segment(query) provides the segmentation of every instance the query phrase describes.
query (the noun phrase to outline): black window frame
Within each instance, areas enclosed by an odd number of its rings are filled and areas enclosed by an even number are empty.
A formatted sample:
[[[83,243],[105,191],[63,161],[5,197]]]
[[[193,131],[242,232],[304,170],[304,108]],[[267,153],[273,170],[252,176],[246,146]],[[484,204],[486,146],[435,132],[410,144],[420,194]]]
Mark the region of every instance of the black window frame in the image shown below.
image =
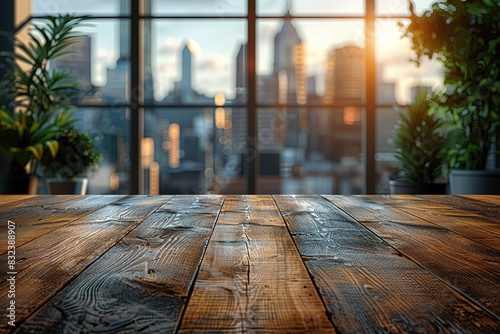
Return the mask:
[[[270,107],[257,101],[256,68],[256,27],[258,19],[283,19],[284,15],[257,15],[256,8],[256,0],[247,0],[247,15],[217,15],[189,16],[177,15],[173,16],[165,15],[143,15],[141,10],[142,0],[130,0],[130,10],[129,15],[91,15],[90,19],[110,19],[129,20],[131,37],[130,50],[131,59],[130,68],[130,91],[141,92],[143,72],[141,48],[142,26],[143,20],[169,19],[173,20],[182,19],[244,19],[247,23],[247,103],[233,105],[233,107],[245,107],[247,111],[247,149],[245,183],[245,192],[249,194],[259,194],[259,162],[258,145],[257,111],[261,108]],[[363,15],[293,15],[293,19],[360,19],[365,21],[366,102],[358,107],[365,110],[362,122],[362,137],[363,171],[362,194],[374,194],[376,186],[375,182],[376,168],[375,163],[376,123],[376,109],[387,106],[377,104],[376,97],[376,77],[375,32],[376,20],[385,18],[396,19],[406,19],[409,15],[376,15],[375,0],[365,0],[365,11]],[[215,107],[215,104],[177,105],[166,103],[144,101],[142,94],[129,94],[131,100],[122,104],[104,105],[88,105],[78,102],[77,107],[83,108],[90,107],[95,108],[123,107],[129,109],[131,116],[130,127],[131,149],[130,194],[144,194],[144,176],[141,164],[141,142],[144,130],[144,108],[196,107]],[[0,30],[7,31],[16,31],[20,29],[31,20],[41,17],[30,15],[19,27],[14,27],[15,5],[16,0],[7,0],[2,3],[3,8],[1,18]],[[11,43],[4,38],[0,40],[0,50],[12,50]],[[345,106],[343,105],[313,105],[306,103],[303,107],[318,107],[331,109]],[[284,105],[271,105],[275,107],[297,107],[291,103]]]

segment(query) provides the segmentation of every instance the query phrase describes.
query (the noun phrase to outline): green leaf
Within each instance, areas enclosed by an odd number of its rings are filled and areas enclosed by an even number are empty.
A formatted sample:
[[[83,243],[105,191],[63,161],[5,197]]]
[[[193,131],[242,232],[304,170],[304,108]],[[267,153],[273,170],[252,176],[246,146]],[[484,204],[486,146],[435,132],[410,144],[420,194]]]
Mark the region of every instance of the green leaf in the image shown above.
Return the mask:
[[[26,147],[26,150],[32,153],[36,160],[41,160],[43,155],[44,148],[42,144],[40,143],[34,145]]]
[[[56,140],[50,140],[46,142],[46,144],[49,150],[51,155],[53,158],[56,157],[57,154],[59,149],[59,142]]]

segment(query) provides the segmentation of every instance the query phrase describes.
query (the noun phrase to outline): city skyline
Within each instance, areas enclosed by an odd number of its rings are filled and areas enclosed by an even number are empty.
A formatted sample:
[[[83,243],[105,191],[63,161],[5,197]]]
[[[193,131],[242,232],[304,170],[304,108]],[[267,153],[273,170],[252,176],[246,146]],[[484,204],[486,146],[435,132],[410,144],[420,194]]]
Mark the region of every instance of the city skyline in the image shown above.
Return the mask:
[[[361,153],[361,140],[362,108],[354,107],[335,108],[326,112],[320,108],[308,108],[306,104],[327,104],[359,105],[365,102],[364,38],[362,25],[357,24],[350,34],[359,38],[346,38],[340,43],[330,43],[333,37],[325,36],[317,40],[325,44],[321,52],[327,52],[316,71],[308,66],[307,49],[311,47],[311,40],[303,30],[315,28],[325,30],[324,22],[297,20],[288,15],[283,19],[265,19],[259,22],[261,31],[256,34],[265,33],[270,45],[258,48],[257,53],[268,52],[260,61],[269,67],[263,71],[258,62],[257,101],[262,104],[286,103],[304,105],[298,108],[258,108],[258,138],[259,152],[263,155],[260,172],[264,175],[291,175],[293,165],[311,166],[320,161],[341,168],[345,161],[358,161]],[[167,56],[175,58],[177,69],[182,73],[172,78],[172,85],[162,101],[181,106],[144,108],[144,139],[142,143],[149,158],[144,164],[149,173],[153,168],[163,174],[163,192],[187,191],[179,180],[189,181],[189,193],[210,190],[217,185],[223,188],[229,180],[242,175],[244,167],[243,161],[247,142],[247,113],[245,108],[232,107],[233,101],[246,104],[246,95],[243,86],[247,61],[241,56],[245,39],[226,40],[228,49],[235,50],[224,55],[233,68],[226,74],[231,77],[230,89],[241,92],[234,97],[226,96],[227,106],[223,108],[183,108],[182,104],[219,105],[213,97],[221,91],[216,88],[211,96],[199,88],[195,72],[203,68],[195,58],[214,45],[197,43],[191,38],[180,39],[180,45],[171,50],[163,49]],[[85,126],[92,131],[106,153],[103,163],[105,174],[111,173],[110,179],[120,180],[117,184],[125,185],[129,161],[128,127],[130,119],[126,109],[104,107],[95,113],[91,108],[81,112]],[[115,38],[119,52],[115,66],[106,67],[108,81],[96,90],[99,94],[90,94],[87,102],[96,105],[127,101],[130,60],[126,25],[124,23]],[[321,72],[332,81],[334,89],[330,101],[318,95],[317,80],[310,77]],[[394,85],[378,82],[376,95],[387,90],[383,104],[394,105]],[[146,34],[143,43],[154,45],[154,39],[163,40],[153,20],[150,34]],[[393,112],[376,121],[387,129],[397,115]],[[377,141],[388,136],[391,130],[378,132]],[[212,34],[213,30],[197,29],[201,35]],[[326,60],[334,62],[333,71],[328,71]],[[83,48],[76,53],[87,53],[90,59],[90,48]],[[332,23],[338,29],[348,22]],[[161,72],[154,70],[156,85]],[[233,23],[222,20],[218,27]],[[310,165],[310,154],[316,158]],[[274,29],[262,29],[266,24]],[[147,174],[156,179],[159,174]],[[391,56],[388,46],[384,51]],[[308,130],[315,128],[314,134]]]
[[[180,80],[179,51],[188,39],[196,50],[193,57],[193,69],[196,73],[193,79],[193,85],[196,90],[211,97],[221,92],[230,98],[234,98],[236,57],[241,45],[246,42],[246,28],[244,19],[228,19],[224,20],[204,19],[187,19],[172,21],[159,19],[152,22],[152,62],[155,84],[155,99],[161,101],[172,88],[175,82]],[[425,64],[420,68],[409,62],[411,54],[408,42],[400,40],[400,33],[397,28],[398,19],[379,19],[377,23],[377,63],[384,65],[384,71],[379,76],[385,81],[396,81],[398,103],[409,103],[409,87],[415,85],[426,85],[435,86],[439,81],[439,68],[432,64]],[[349,45],[364,46],[364,26],[361,20],[323,20],[293,19],[294,24],[306,43],[307,76],[316,76],[318,94],[324,94],[326,55],[333,49]],[[104,86],[106,82],[106,70],[115,66],[119,56],[118,21],[98,20],[89,22],[90,26],[80,29],[83,33],[89,33],[93,38],[92,73],[92,83],[97,86]],[[280,19],[263,19],[257,21],[257,74],[261,76],[268,75],[272,70],[272,39],[282,24]],[[263,15],[283,15],[286,7],[285,1],[264,2],[260,0],[258,7]],[[403,13],[406,1],[391,1],[384,10],[378,3],[380,13]],[[319,7],[318,1],[312,1],[307,9],[303,3],[292,1],[293,10],[302,14],[315,12]],[[227,8],[234,8],[238,1],[223,0],[204,3],[217,13],[225,3]],[[117,11],[118,0],[97,5],[104,12]],[[35,15],[49,12],[46,1],[44,6],[40,5],[41,1],[34,1],[33,11]],[[77,11],[89,9],[74,3],[63,5]],[[152,1],[153,12],[162,12],[158,1]],[[416,1],[416,6],[420,11],[429,1]],[[351,12],[357,12],[356,4],[352,4]],[[176,5],[176,1],[169,1],[171,9]],[[344,8],[344,12],[349,12],[349,8]]]

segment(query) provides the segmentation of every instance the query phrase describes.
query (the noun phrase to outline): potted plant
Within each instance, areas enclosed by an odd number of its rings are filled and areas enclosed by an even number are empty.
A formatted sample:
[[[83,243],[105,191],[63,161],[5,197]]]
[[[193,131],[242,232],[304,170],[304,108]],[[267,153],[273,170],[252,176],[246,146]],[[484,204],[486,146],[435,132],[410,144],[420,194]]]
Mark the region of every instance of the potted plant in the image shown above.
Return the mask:
[[[442,181],[436,182],[441,176],[446,157],[446,140],[442,126],[443,122],[431,110],[426,93],[422,91],[417,96],[414,104],[405,109],[397,109],[400,119],[394,128],[394,134],[390,142],[395,150],[395,157],[399,162],[399,172],[397,178],[389,181],[390,194],[447,194],[447,183]]]
[[[94,143],[88,133],[81,130],[75,126],[62,129],[55,138],[59,144],[59,149],[54,159],[48,149],[42,158],[42,171],[51,173],[56,177],[47,179],[48,188],[51,194],[78,194],[85,195],[87,190],[88,181],[85,172],[97,169],[99,161],[102,159],[102,155],[96,150]]]
[[[423,57],[435,58],[444,66],[444,80],[442,89],[433,99],[441,116],[451,122],[452,130],[449,134],[450,146],[448,152],[450,193],[500,193],[500,170],[486,170],[488,158],[494,151],[494,140],[500,138],[500,123],[499,119],[500,99],[500,9],[496,1],[482,0],[448,0],[443,2],[435,3],[427,10],[420,15],[415,14],[413,3],[410,2],[410,24],[406,26],[401,24],[403,35],[411,40],[417,65]],[[475,177],[470,183],[463,177]],[[471,184],[472,189],[462,187]],[[478,188],[481,184],[486,188]]]
[[[6,73],[0,80],[0,155],[3,162],[0,172],[0,193],[37,193],[36,163],[40,161],[46,149],[53,158],[56,154],[60,146],[55,138],[61,129],[72,124],[71,116],[74,111],[71,100],[80,94],[75,82],[68,79],[69,71],[49,69],[49,62],[66,53],[67,48],[74,40],[77,35],[72,29],[83,19],[67,15],[63,16],[45,18],[44,23],[35,25],[27,42],[13,37],[14,52],[2,53]]]

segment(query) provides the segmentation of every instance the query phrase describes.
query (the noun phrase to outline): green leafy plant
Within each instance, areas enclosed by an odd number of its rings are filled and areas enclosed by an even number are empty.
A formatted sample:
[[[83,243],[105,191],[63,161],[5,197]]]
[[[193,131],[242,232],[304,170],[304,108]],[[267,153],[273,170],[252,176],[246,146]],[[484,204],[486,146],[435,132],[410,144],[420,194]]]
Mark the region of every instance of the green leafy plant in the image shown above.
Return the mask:
[[[416,96],[415,104],[408,106],[407,110],[398,108],[398,114],[400,119],[394,128],[393,137],[390,141],[395,150],[395,157],[400,163],[398,176],[406,182],[415,184],[418,183],[433,183],[436,179],[442,175],[442,169],[446,159],[446,140],[442,126],[443,122],[433,114],[425,93],[426,92],[422,92]]]
[[[55,70],[49,68],[49,62],[67,53],[68,46],[73,43],[78,35],[74,30],[75,26],[81,22],[83,18],[67,15],[61,16],[44,18],[42,23],[35,25],[26,41],[13,37],[12,40],[16,49],[14,52],[0,54],[5,57],[6,73],[0,80],[0,154],[4,155],[9,163],[9,170],[0,172],[12,174],[24,174],[28,170],[34,174],[36,162],[41,160],[45,150],[49,151],[51,156],[55,157],[59,148],[59,144],[56,138],[60,130],[72,124],[71,116],[75,112],[71,101],[80,94],[77,83],[69,78],[70,73],[65,70]]]
[[[73,179],[78,176],[83,176],[88,170],[97,169],[100,160],[102,160],[102,155],[96,149],[94,142],[87,132],[81,130],[75,126],[62,129],[55,138],[59,144],[59,150],[53,159],[50,152],[46,151],[42,159],[42,169],[51,172],[60,179]]]
[[[448,0],[432,4],[431,8],[419,15],[415,14],[413,2],[410,2],[410,25],[401,25],[403,36],[411,40],[413,50],[416,56],[415,62],[419,64],[423,57],[435,58],[444,65],[444,84],[442,90],[434,96],[435,107],[442,117],[451,120],[454,130],[449,134],[450,144],[448,158],[449,168],[474,169],[482,169],[486,167],[487,159],[494,138],[500,138],[499,112],[500,108],[500,7],[497,1],[487,0]]]

